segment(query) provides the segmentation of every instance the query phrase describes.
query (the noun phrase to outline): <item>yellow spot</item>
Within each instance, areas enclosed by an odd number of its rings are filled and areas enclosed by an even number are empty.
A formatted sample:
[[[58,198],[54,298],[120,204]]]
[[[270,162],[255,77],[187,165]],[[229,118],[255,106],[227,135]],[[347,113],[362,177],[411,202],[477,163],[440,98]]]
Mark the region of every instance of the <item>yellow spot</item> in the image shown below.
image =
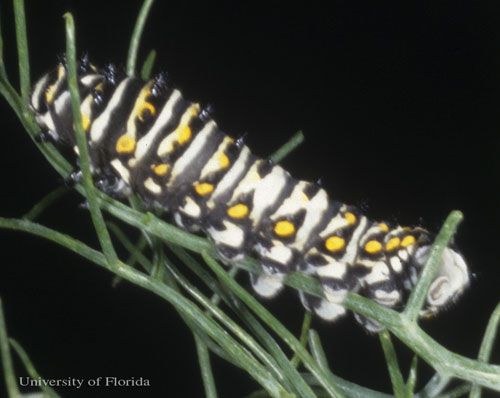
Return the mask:
[[[209,183],[199,183],[195,184],[195,190],[197,194],[201,196],[205,196],[213,192],[214,189],[214,185]]]
[[[192,135],[192,133],[191,128],[187,125],[182,125],[184,126],[179,127],[177,131],[178,136],[178,140],[179,144],[184,144],[189,141]]]
[[[45,94],[45,98],[47,103],[50,104],[53,102],[55,93],[56,91],[56,84],[52,84],[54,85],[49,86],[46,91]]]
[[[220,154],[219,159],[219,163],[221,168],[224,169],[228,167],[230,163],[230,161],[227,155],[224,152]]]
[[[375,240],[370,240],[365,244],[364,249],[367,253],[371,254],[375,254],[382,250],[382,245],[379,241]]]
[[[282,237],[288,237],[292,236],[295,232],[295,227],[293,223],[289,221],[285,220],[281,220],[283,221],[278,221],[274,226],[274,231],[277,236]]]
[[[138,112],[138,119],[143,122],[144,122],[145,118],[148,113],[153,117],[156,113],[156,109],[152,103],[145,101],[143,101],[140,106],[140,107],[137,112]]]
[[[332,236],[325,240],[325,248],[329,251],[333,253],[340,251],[345,247],[345,241],[343,238],[336,236]]]
[[[135,139],[131,137],[126,135],[123,135],[117,140],[116,145],[116,151],[120,154],[124,154],[133,153],[135,150],[136,143]]]
[[[379,225],[379,229],[383,232],[388,232],[389,230],[389,228],[387,224],[385,223],[380,223]]]
[[[153,165],[151,167],[154,173],[159,176],[165,176],[168,172],[170,168],[171,167],[167,164],[163,163],[155,165]]]
[[[90,126],[91,123],[90,118],[88,115],[82,113],[81,117],[82,119],[82,124],[84,131],[87,131]]]
[[[232,218],[237,219],[241,219],[245,218],[248,215],[249,211],[249,207],[244,204],[240,203],[233,206],[227,209],[227,214]]]
[[[351,225],[355,224],[357,220],[356,215],[351,212],[346,212],[344,216],[345,220],[347,221],[349,225]]]
[[[415,237],[411,236],[412,235],[406,235],[401,242],[401,246],[403,247],[407,247],[412,245],[415,244],[416,240]]]
[[[400,239],[397,237],[393,237],[395,238],[392,238],[386,243],[385,250],[389,252],[390,251],[392,251],[396,249],[400,246]]]

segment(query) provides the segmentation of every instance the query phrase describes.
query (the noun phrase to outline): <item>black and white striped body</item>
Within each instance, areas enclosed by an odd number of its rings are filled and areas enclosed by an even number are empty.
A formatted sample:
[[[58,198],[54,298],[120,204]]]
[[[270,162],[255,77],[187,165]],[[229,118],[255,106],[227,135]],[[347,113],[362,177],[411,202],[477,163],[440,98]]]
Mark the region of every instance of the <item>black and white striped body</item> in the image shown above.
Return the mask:
[[[234,262],[247,255],[258,257],[264,272],[251,278],[254,289],[261,296],[272,297],[282,289],[284,275],[297,270],[316,276],[324,287],[325,299],[300,294],[304,305],[325,320],[334,320],[345,313],[342,303],[347,291],[357,291],[388,307],[399,308],[416,282],[431,240],[428,232],[419,228],[403,228],[369,220],[355,208],[331,199],[325,191],[316,184],[295,179],[280,166],[255,156],[240,140],[235,140],[220,130],[214,120],[197,104],[184,99],[178,90],[168,86],[162,76],[146,82],[138,78],[120,77],[111,69],[103,72],[88,64],[80,67],[79,77],[83,126],[87,134],[93,172],[104,180],[103,188],[111,193],[125,195],[134,191],[147,203],[162,207],[170,213],[178,225],[190,231],[203,231],[212,241],[224,262]],[[33,88],[32,103],[38,122],[56,142],[77,152],[74,136],[65,68],[60,64],[56,71],[46,75]],[[446,249],[440,274],[429,292],[426,312],[432,314],[458,296],[468,284],[468,272],[463,258],[451,249]],[[378,325],[364,318],[356,317],[369,331],[377,331]]]

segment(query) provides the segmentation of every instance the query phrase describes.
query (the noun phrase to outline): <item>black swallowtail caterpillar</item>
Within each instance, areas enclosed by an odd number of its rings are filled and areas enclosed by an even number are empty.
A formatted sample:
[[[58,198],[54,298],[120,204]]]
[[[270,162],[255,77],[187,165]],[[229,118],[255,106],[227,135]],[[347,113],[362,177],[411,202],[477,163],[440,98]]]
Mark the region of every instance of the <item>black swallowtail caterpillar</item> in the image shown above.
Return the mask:
[[[252,286],[259,295],[271,298],[282,289],[284,275],[297,270],[319,278],[326,300],[301,293],[301,300],[305,307],[326,320],[332,321],[347,313],[342,303],[347,291],[356,291],[387,307],[396,308],[401,307],[417,281],[421,269],[427,258],[432,238],[429,232],[419,227],[404,227],[369,220],[356,208],[331,199],[319,184],[295,179],[280,166],[253,155],[241,139],[235,140],[220,130],[208,111],[185,99],[161,74],[148,81],[122,75],[112,65],[100,70],[83,58],[78,67],[78,78],[83,126],[86,132],[91,159],[91,168],[102,190],[116,196],[125,196],[135,191],[147,204],[166,209],[178,225],[190,231],[202,231],[212,240],[222,260],[229,264],[247,255],[255,255],[261,262],[263,273],[251,276]],[[62,148],[71,148],[78,153],[74,135],[70,99],[64,63],[60,63],[55,70],[42,77],[34,86],[31,101],[43,138],[52,140]],[[433,315],[457,298],[469,283],[469,274],[463,257],[452,248],[445,248],[439,271],[429,290],[422,315]],[[356,319],[369,331],[378,331],[380,325],[356,314]]]

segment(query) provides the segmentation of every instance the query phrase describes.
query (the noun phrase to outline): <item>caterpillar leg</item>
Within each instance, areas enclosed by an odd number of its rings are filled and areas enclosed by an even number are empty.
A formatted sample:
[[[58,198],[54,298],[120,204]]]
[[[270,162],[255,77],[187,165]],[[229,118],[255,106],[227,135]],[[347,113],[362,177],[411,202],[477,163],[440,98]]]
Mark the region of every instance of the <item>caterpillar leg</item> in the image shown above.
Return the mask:
[[[348,291],[356,290],[356,281],[350,274],[349,265],[339,262],[335,262],[324,265],[318,265],[314,266],[314,257],[308,259],[309,263],[301,267],[305,273],[315,275],[323,287],[324,299],[301,292],[300,293],[300,298],[304,306],[321,318],[327,321],[334,321],[338,318],[346,314],[346,309],[341,305]],[[319,261],[318,257],[315,261]]]
[[[283,282],[285,274],[281,273],[277,274],[271,274],[264,270],[261,274],[256,275],[251,273],[250,278],[251,283],[254,290],[258,295],[264,298],[271,298],[275,296],[282,290],[284,286]]]

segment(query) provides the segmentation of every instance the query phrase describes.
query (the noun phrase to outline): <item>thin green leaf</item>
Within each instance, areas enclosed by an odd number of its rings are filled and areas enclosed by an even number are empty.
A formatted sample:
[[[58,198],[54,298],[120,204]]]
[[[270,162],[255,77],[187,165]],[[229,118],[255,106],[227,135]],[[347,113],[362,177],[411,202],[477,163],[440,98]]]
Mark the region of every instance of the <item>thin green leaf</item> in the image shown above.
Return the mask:
[[[195,341],[199,362],[203,382],[205,391],[205,398],[217,398],[217,392],[214,378],[210,361],[209,353],[206,345],[195,335]]]
[[[236,266],[232,266],[228,272],[228,274],[231,278],[235,279],[237,275],[240,270]],[[219,305],[220,301],[222,298],[218,293],[214,293],[211,298],[211,302],[215,305]]]
[[[229,297],[221,288],[218,282],[191,256],[181,248],[171,245],[171,249],[185,265],[199,277],[201,281],[207,285],[213,291],[217,293],[210,299],[211,303],[217,306],[219,301],[214,298],[221,298],[229,307],[233,309],[236,315],[242,319],[251,330],[256,337],[271,354],[274,358],[281,369],[286,379],[296,390],[300,397],[306,398],[311,396],[312,391],[310,390],[276,342],[253,315],[233,297]],[[237,268],[233,268],[227,273],[230,278],[233,278]]]
[[[0,79],[8,82],[8,78],[7,73],[5,68],[4,57],[4,53],[3,49],[4,49],[3,37],[3,33],[1,19],[2,15],[0,11]]]
[[[426,398],[435,397],[441,393],[447,386],[451,380],[451,377],[439,373],[435,373],[433,376],[424,387],[415,397],[422,398]]]
[[[408,398],[414,397],[414,393],[417,379],[417,375],[418,357],[414,354],[411,364],[408,379],[406,385],[406,394]]]
[[[302,131],[298,131],[281,147],[269,157],[273,162],[278,163],[281,161],[300,145],[302,144],[305,138]]]
[[[354,293],[348,293],[344,302],[346,308],[375,320],[386,327],[421,358],[431,365],[437,372],[454,377],[460,378],[466,381],[475,382],[500,392],[500,366],[487,364],[461,356],[451,352],[436,342],[415,323],[409,321],[401,314],[377,304],[364,297]]]
[[[128,53],[126,71],[128,76],[135,76],[135,72],[136,68],[138,52],[141,38],[148,15],[153,4],[154,0],[145,0],[138,15],[131,39]]]
[[[486,363],[489,362],[497,334],[500,321],[500,302],[496,307],[491,315],[485,331],[478,356],[478,360]],[[477,385],[473,385],[470,393],[469,398],[479,398],[481,395],[481,388]]]
[[[165,284],[134,269],[119,261],[115,264],[110,264],[104,255],[81,242],[69,236],[35,223],[24,220],[8,220],[0,217],[0,228],[10,229],[28,232],[34,235],[42,237],[69,249],[127,280],[132,283],[156,294],[164,299],[185,315],[196,325],[201,328],[216,342],[260,384],[273,397],[281,397],[286,396],[286,391],[252,355],[245,349],[211,318],[205,314],[193,303]]]
[[[430,249],[430,254],[417,283],[408,300],[404,313],[410,320],[415,321],[418,319],[420,311],[425,302],[429,288],[435,277],[439,269],[443,252],[451,240],[459,224],[463,218],[462,212],[454,210],[450,213],[440,230]]]
[[[300,342],[303,347],[306,348],[308,339],[308,335],[310,328],[312,320],[312,313],[306,310],[304,313],[303,322],[302,322],[300,338]],[[297,355],[295,353],[291,361],[294,367],[298,367],[300,363],[300,359]]]
[[[9,345],[9,341],[8,336],[4,314],[2,301],[0,298],[0,350],[3,372],[9,398],[16,398],[20,397],[20,393],[17,385],[17,381],[15,373]]]
[[[156,58],[156,52],[153,48],[149,53],[145,60],[141,69],[141,78],[144,80],[149,80],[151,76],[154,65]]]
[[[73,16],[69,13],[64,14],[66,33],[66,50],[69,91],[71,95],[71,102],[75,133],[79,154],[80,164],[83,177],[82,178],[91,217],[103,251],[109,264],[118,264],[117,257],[96,198],[96,190],[93,184],[92,176],[90,168],[90,156],[85,134],[82,123],[82,119],[80,107],[80,96],[78,86],[76,64],[76,51],[75,32]]]
[[[214,304],[196,288],[183,277],[177,269],[171,265],[167,265],[170,271],[176,280],[183,289],[224,325],[241,341],[247,346],[250,351],[254,353],[256,357],[262,361],[274,375],[278,376],[280,380],[283,380],[283,376],[279,368],[271,356],[256,342],[254,338],[245,331]]]
[[[271,335],[266,330],[244,305],[238,305],[236,309],[238,310],[238,315],[245,323],[256,337],[271,354],[281,369],[288,382],[293,388],[297,396],[302,398],[315,397],[314,393],[292,363],[285,354],[279,345]]]
[[[458,398],[464,396],[470,391],[471,387],[469,384],[463,384],[459,386],[446,393],[440,395],[435,398]]]
[[[153,267],[153,263],[132,243],[121,229],[114,223],[108,221],[107,225],[109,229],[114,235],[122,245],[130,254],[131,258],[138,262],[147,273],[151,274]],[[130,266],[132,264],[126,263]]]
[[[313,357],[320,367],[326,371],[333,383],[335,383],[343,392],[347,397],[354,398],[364,398],[368,397],[373,398],[393,398],[392,396],[362,387],[339,377],[334,375],[330,370],[321,342],[317,333],[314,329],[309,330],[309,344]],[[315,386],[319,385],[318,382],[313,375],[305,374],[302,376],[310,385]]]
[[[9,338],[10,344],[18,356],[21,360],[28,374],[31,378],[36,380],[41,378],[40,374],[37,371],[26,352],[18,342],[11,338]],[[60,396],[49,386],[42,383],[40,387],[46,396],[50,398],[60,398]]]
[[[136,254],[142,254],[143,251],[146,246],[147,243],[145,237],[141,234],[137,242],[134,246],[134,249],[129,256],[125,263],[133,268],[137,262]],[[122,280],[120,277],[115,275],[113,279],[111,284],[113,288],[116,288],[118,285]]]
[[[314,329],[310,329],[308,333],[308,338],[309,344],[313,357],[319,365],[319,366],[325,370],[330,370],[327,359],[322,346],[318,333]]]
[[[0,15],[0,94],[3,96],[19,118],[23,118],[22,114],[23,110],[23,106],[22,101],[19,95],[10,83],[7,74],[5,66],[4,58],[4,54],[3,47],[4,47],[2,30],[1,21],[1,13]]]
[[[18,94],[8,81],[4,80],[0,77],[0,93],[14,111],[17,117],[21,120],[23,119],[23,110],[22,101]]]
[[[244,367],[239,362],[239,358],[229,357],[205,332],[205,331],[195,324],[185,315],[181,312],[178,312],[180,316],[192,332],[193,332],[194,336],[201,340],[206,347],[213,353],[221,358],[237,367],[244,369]],[[165,278],[165,283],[174,289],[178,292],[179,288],[171,274],[167,274]]]
[[[306,367],[316,376],[318,380],[328,393],[335,397],[342,397],[343,395],[335,385],[330,382],[326,373],[316,365],[314,361],[296,338],[266,309],[246,291],[223,271],[220,265],[205,251],[201,253],[206,263],[216,274],[231,290],[242,301],[266,324],[276,333],[280,336],[283,340],[300,358]]]
[[[70,189],[64,186],[61,186],[50,192],[45,196],[26,213],[22,218],[32,221],[39,217],[43,212],[65,194],[71,191]]]
[[[29,101],[29,97],[31,89],[29,56],[28,47],[26,23],[25,13],[24,0],[13,0],[16,36],[18,54],[19,76],[20,80],[21,96],[24,104],[27,105]]]
[[[490,359],[492,350],[497,336],[500,319],[500,302],[494,310],[489,320],[483,339],[479,353],[478,359],[484,362],[488,362]]]
[[[210,273],[206,271],[206,267],[204,267],[192,256],[185,250],[181,247],[174,245],[167,245],[170,249],[178,259],[182,261],[184,265],[192,271],[202,281],[219,297],[223,298],[229,304],[229,299],[226,294],[221,288],[220,284],[218,282]],[[218,305],[218,303],[211,302],[215,305]]]
[[[393,345],[391,339],[389,332],[387,330],[383,330],[383,331],[379,333],[379,338],[382,346],[388,369],[393,388],[394,393],[396,398],[404,398],[406,395],[406,388],[398,362],[396,353]]]

